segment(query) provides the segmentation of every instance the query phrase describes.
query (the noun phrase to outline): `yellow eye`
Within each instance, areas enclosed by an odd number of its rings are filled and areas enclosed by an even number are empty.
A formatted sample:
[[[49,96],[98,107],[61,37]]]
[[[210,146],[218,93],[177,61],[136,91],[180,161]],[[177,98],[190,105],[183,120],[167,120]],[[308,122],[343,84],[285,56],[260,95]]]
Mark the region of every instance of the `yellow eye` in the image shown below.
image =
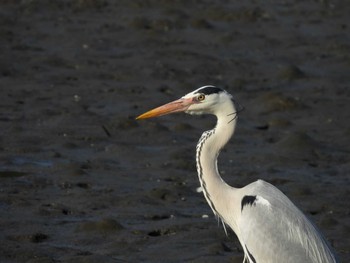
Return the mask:
[[[204,94],[200,94],[197,98],[198,101],[203,101],[205,99],[205,95]]]

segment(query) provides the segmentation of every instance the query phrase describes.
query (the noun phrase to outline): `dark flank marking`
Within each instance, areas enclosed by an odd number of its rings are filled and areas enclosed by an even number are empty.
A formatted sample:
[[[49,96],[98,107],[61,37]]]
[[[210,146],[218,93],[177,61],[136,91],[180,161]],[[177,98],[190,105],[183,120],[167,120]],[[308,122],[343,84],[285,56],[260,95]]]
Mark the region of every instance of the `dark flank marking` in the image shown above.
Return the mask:
[[[201,89],[200,89],[195,93],[201,93],[207,95],[209,95],[215,93],[219,93],[223,91],[221,88],[219,88],[212,86],[209,86],[205,87]]]
[[[247,247],[248,246],[245,246],[249,257],[252,262],[255,263],[256,263],[256,261],[252,254],[250,253]]]
[[[251,206],[254,205],[255,199],[256,201],[256,196],[253,196],[247,195],[245,196],[244,196],[241,202],[241,211],[243,210],[244,206],[249,205]]]

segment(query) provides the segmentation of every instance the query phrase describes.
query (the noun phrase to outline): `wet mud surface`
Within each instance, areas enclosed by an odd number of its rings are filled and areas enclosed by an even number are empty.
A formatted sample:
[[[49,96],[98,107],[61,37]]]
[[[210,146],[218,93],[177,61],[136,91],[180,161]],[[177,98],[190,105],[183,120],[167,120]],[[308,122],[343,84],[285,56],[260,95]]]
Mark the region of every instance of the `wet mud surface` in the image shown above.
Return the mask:
[[[229,184],[240,187],[260,178],[272,183],[284,192],[318,225],[337,252],[342,262],[350,262],[349,180],[350,170],[350,94],[349,79],[350,57],[349,18],[350,8],[346,1],[284,1],[279,3],[248,1],[237,3],[229,1],[118,1],[96,0],[50,1],[0,1],[0,97],[0,186],[1,229],[0,248],[0,262],[242,262],[242,251],[234,234],[230,232],[227,237],[200,193],[195,192],[199,185],[195,168],[195,145],[202,132],[213,127],[215,120],[210,116],[200,117],[181,114],[137,122],[133,118],[146,110],[177,98],[203,85],[211,84],[226,88],[245,109],[240,115],[235,135],[220,156],[219,167],[223,177]]]

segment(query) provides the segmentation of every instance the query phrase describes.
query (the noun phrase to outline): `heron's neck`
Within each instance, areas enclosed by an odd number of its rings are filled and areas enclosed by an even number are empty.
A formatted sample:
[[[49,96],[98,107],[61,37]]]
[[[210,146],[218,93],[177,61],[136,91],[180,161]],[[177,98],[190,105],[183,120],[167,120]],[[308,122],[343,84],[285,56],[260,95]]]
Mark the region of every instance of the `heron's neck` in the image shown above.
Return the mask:
[[[223,181],[218,171],[217,164],[217,159],[220,151],[227,143],[231,137],[235,129],[236,123],[236,109],[231,101],[227,101],[225,106],[223,104],[223,109],[216,114],[217,118],[217,124],[215,128],[203,133],[197,145],[196,160],[199,179],[203,190],[204,196],[215,214],[222,217],[226,208],[222,206],[225,195],[230,187]]]

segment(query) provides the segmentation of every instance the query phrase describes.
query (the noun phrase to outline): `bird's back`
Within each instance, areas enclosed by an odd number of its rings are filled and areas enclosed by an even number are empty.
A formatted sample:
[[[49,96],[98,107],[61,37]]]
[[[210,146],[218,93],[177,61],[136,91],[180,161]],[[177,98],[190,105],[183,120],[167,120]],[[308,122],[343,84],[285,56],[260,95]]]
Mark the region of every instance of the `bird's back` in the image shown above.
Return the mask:
[[[241,213],[236,223],[236,233],[250,262],[268,262],[272,263],[276,262],[295,263],[301,262],[306,263],[308,262],[319,263],[337,262],[329,245],[321,233],[301,211],[280,191],[272,185],[262,180],[259,180],[238,190],[241,194],[241,202],[240,206]]]

